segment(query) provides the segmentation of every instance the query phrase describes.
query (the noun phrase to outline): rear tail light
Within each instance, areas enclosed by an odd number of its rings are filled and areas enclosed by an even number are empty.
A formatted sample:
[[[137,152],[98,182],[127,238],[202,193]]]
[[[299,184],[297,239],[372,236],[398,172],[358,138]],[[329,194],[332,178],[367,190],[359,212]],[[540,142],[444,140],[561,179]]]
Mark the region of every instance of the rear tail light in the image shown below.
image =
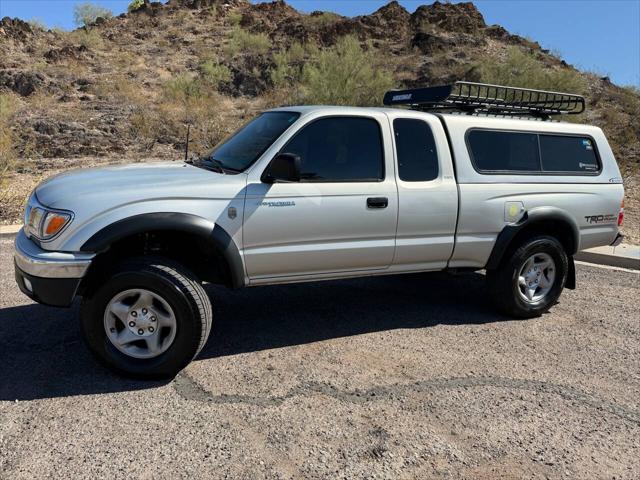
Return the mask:
[[[618,219],[617,223],[618,227],[622,226],[624,218],[624,199],[621,203],[620,210],[619,209]]]

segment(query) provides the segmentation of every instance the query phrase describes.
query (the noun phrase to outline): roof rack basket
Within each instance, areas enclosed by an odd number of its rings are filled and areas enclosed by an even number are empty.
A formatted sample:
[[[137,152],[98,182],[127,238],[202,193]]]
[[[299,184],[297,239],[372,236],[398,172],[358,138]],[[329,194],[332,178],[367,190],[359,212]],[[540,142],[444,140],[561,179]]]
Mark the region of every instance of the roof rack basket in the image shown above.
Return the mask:
[[[458,81],[451,85],[405,90],[396,90],[388,91],[384,97],[384,105],[406,105],[417,110],[431,111],[435,110],[458,111],[472,114],[476,113],[512,116],[532,116],[547,119],[550,115],[573,114],[582,113],[585,109],[585,100],[583,96],[573,94],[504,86],[462,81]]]

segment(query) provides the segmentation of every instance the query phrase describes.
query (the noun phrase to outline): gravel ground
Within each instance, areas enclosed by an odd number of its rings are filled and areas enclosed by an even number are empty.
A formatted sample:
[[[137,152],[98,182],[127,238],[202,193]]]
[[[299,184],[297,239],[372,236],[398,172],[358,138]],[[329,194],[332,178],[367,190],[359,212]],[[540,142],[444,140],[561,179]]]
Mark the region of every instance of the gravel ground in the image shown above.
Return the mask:
[[[488,304],[482,275],[416,275],[261,288],[234,292],[210,288],[216,314],[212,336],[201,357],[170,383],[142,383],[116,378],[95,363],[80,340],[76,321],[77,309],[61,310],[34,305],[14,286],[10,240],[0,240],[0,478],[284,478],[468,478],[472,479],[539,478],[637,479],[640,475],[640,344],[639,277],[637,273],[578,265],[578,290],[565,292],[550,314],[525,322],[497,316]]]

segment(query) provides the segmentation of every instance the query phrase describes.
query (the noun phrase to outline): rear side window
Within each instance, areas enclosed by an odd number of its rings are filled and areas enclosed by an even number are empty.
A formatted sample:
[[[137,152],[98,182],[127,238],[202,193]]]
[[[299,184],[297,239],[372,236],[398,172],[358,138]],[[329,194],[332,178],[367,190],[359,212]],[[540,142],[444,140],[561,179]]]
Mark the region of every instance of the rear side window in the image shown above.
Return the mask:
[[[475,168],[482,173],[504,173],[539,174],[560,172],[574,175],[596,173],[601,169],[594,142],[591,138],[569,135],[558,135],[537,133],[481,130],[471,130],[467,138],[469,151]]]
[[[422,120],[410,119],[395,119],[393,123],[398,163],[399,176],[401,180],[410,182],[417,181],[429,181],[437,178],[439,172],[437,151],[433,134],[428,124]]]
[[[469,145],[476,168],[482,171],[516,171],[525,172],[540,171],[540,161],[537,135],[532,133],[507,132],[478,130],[472,130],[468,137]]]
[[[301,180],[305,182],[350,182],[379,181],[384,178],[383,154],[381,132],[378,122],[371,118],[357,117],[330,117],[317,120],[302,128],[286,146],[283,152],[299,155],[301,159]]]
[[[599,170],[599,166],[598,161],[592,140],[587,138],[568,136],[562,136],[540,135],[540,146],[543,171],[558,172],[595,172]]]

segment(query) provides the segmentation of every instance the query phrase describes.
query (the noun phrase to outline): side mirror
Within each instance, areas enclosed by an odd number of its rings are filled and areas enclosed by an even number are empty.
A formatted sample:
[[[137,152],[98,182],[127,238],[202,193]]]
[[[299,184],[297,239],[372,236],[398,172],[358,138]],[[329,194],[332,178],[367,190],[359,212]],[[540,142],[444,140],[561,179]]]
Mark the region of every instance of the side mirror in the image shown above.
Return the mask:
[[[300,156],[289,153],[280,153],[273,159],[262,175],[261,179],[264,183],[293,182],[300,182],[301,161]]]

